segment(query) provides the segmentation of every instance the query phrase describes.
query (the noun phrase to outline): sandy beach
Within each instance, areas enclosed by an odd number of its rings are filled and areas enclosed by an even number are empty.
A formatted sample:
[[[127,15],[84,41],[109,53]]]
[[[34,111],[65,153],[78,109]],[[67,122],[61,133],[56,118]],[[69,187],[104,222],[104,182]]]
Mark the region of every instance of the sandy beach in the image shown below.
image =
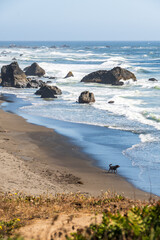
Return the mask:
[[[103,193],[109,191],[114,193],[121,194],[132,199],[149,199],[150,194],[137,189],[129,183],[123,178],[116,174],[112,174],[93,166],[92,165],[92,159],[86,155],[76,146],[70,143],[67,138],[58,134],[51,129],[28,123],[23,118],[11,113],[0,110],[0,180],[1,184],[0,189],[3,192],[22,192],[26,194],[40,195],[41,194],[51,194],[62,193],[79,192],[95,196],[101,195]]]

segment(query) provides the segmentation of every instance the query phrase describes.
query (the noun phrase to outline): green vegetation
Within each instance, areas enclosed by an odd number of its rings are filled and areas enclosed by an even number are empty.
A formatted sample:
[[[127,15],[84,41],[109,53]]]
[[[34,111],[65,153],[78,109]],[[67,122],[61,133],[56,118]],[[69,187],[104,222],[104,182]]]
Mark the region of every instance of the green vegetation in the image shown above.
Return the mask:
[[[23,240],[25,239],[19,236],[15,236],[15,237],[1,238],[0,239],[1,240]]]
[[[4,221],[0,221],[0,240],[1,240],[5,239],[2,237],[6,236],[10,236],[13,232],[14,234],[15,229],[17,229],[21,227],[20,220],[21,219],[12,219],[14,220]],[[13,239],[14,240],[19,240],[21,239],[17,237],[15,238],[7,238],[7,240]]]
[[[103,216],[102,223],[98,225],[98,224],[91,225],[85,229],[81,229],[77,230],[77,232],[72,234],[72,237],[67,237],[68,240],[106,240],[115,240],[113,239],[122,240],[130,239],[145,240],[156,240],[160,239],[160,201],[156,205],[152,206],[147,205],[142,208],[138,207],[134,207],[125,214],[120,214],[117,210],[117,214],[113,214],[110,212],[104,213]]]

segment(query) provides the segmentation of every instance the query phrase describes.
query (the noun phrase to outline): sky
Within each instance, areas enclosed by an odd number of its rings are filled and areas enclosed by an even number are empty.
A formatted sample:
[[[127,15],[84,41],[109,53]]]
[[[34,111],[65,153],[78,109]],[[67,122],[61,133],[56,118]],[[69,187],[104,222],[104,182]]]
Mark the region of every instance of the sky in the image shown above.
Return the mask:
[[[138,40],[143,41],[160,40],[160,0],[0,0],[0,41],[25,41],[39,41],[37,40],[46,41],[95,41],[117,41],[121,40],[132,41]]]

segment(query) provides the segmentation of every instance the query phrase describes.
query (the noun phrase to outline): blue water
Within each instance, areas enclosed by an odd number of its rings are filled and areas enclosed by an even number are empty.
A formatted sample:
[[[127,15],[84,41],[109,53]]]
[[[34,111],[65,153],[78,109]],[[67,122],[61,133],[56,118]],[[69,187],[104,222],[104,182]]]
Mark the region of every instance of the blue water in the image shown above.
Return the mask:
[[[159,174],[160,168],[160,42],[0,42],[0,67],[11,62],[15,57],[22,69],[35,61],[46,70],[46,75],[57,77],[52,81],[52,85],[56,85],[62,89],[63,94],[52,101],[45,101],[38,96],[34,95],[35,89],[25,89],[1,88],[0,91],[6,94],[15,94],[17,98],[17,102],[22,99],[21,104],[15,106],[17,113],[39,124],[43,122],[43,125],[53,127],[55,130],[60,120],[62,131],[58,130],[61,134],[65,134],[70,137],[77,136],[72,139],[83,148],[84,151],[89,154],[96,160],[96,164],[101,167],[106,168],[106,155],[110,155],[110,160],[113,164],[119,161],[118,154],[120,157],[121,167],[119,173],[126,178],[136,186],[146,191],[151,191],[160,196],[160,178]],[[85,75],[91,72],[103,69],[109,70],[116,66],[120,66],[133,72],[137,78],[137,83],[130,80],[125,82],[124,86],[119,87],[92,83],[88,84],[79,82]],[[82,105],[75,103],[83,90],[88,90],[94,93],[96,101],[93,105]],[[69,71],[73,72],[74,78],[63,79]],[[152,77],[156,78],[158,82],[151,82],[147,80]],[[108,104],[109,100],[114,100],[115,104]],[[69,131],[65,132],[66,124]],[[84,135],[88,128],[88,135]],[[41,78],[45,81],[49,80]],[[80,128],[76,126],[84,126]],[[114,147],[110,143],[114,143]]]

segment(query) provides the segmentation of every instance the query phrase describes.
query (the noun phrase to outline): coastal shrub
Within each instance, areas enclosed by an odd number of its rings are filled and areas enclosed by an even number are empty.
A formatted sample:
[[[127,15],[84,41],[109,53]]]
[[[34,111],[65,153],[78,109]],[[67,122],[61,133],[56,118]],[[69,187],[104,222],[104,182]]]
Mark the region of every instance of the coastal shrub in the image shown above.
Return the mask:
[[[110,212],[104,213],[101,224],[93,224],[88,227],[84,229],[78,229],[76,233],[72,233],[70,237],[66,237],[67,240],[114,240],[112,239],[121,240],[131,239],[142,240],[156,240],[160,239],[160,201],[154,206],[147,206],[147,205],[142,208],[138,207],[133,208],[124,214],[117,212],[115,215]]]
[[[21,227],[20,220],[21,219],[16,218],[18,219],[14,219],[9,221],[0,221],[0,240],[3,239],[4,236],[10,236],[15,230],[16,229]]]

